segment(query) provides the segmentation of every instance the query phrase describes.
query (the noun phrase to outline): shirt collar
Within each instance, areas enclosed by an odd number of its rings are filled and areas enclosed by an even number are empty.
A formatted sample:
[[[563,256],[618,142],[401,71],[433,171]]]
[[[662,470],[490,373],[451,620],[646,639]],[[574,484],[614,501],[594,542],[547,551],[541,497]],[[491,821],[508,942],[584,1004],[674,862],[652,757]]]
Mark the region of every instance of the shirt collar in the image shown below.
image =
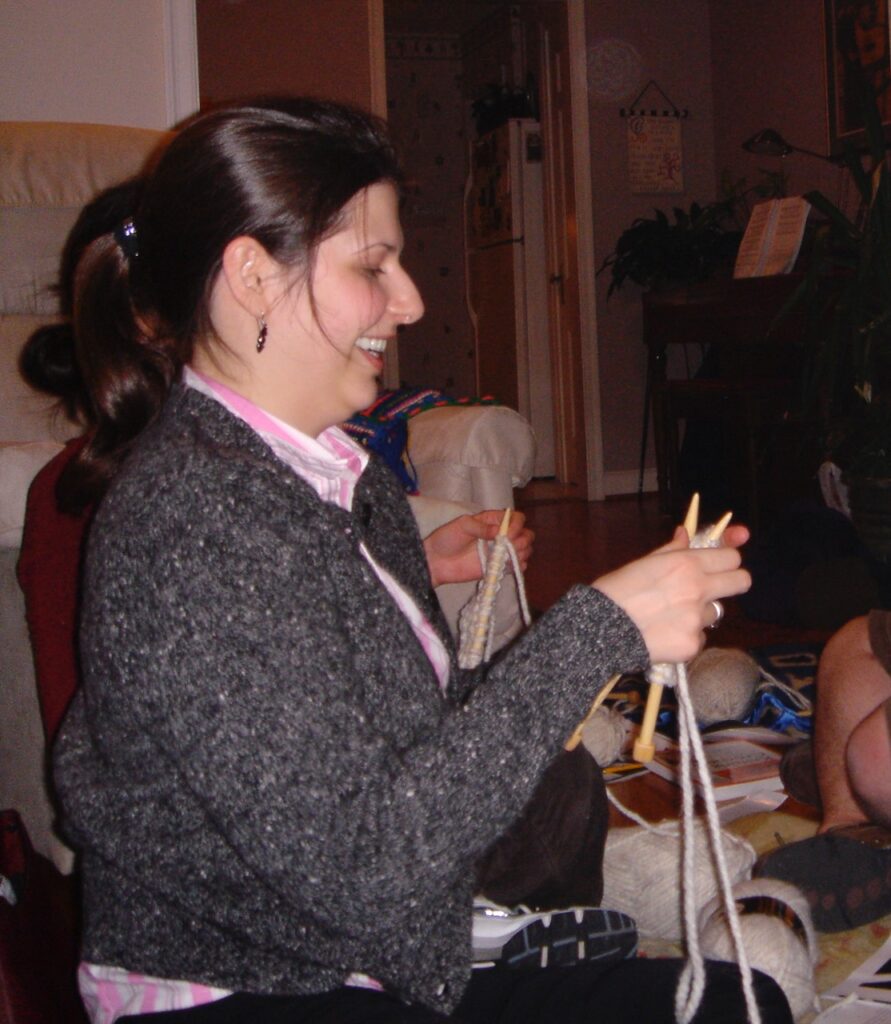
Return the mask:
[[[353,491],[368,462],[368,452],[338,427],[327,428],[315,439],[258,406],[249,399],[216,380],[186,365],[182,375],[183,383],[215,400],[257,432],[279,457],[316,490],[324,500],[331,500],[346,508],[351,508]]]

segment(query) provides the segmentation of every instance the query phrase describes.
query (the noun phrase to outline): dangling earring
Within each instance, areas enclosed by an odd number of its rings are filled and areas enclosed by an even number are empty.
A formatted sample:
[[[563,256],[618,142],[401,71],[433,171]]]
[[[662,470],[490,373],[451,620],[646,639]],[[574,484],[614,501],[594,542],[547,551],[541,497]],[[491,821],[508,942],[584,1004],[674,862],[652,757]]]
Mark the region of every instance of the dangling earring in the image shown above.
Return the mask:
[[[256,342],[256,350],[259,354],[263,351],[266,344],[268,332],[268,327],[265,318],[265,314],[261,313],[257,318],[258,330],[258,334]]]

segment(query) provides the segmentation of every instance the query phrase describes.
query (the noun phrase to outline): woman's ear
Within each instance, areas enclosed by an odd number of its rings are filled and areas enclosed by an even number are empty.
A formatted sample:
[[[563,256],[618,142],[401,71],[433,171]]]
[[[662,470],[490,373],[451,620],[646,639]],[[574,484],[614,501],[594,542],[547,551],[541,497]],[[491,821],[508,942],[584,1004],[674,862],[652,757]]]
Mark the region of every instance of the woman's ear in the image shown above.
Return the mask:
[[[255,319],[265,314],[271,306],[279,269],[277,264],[259,242],[248,236],[239,236],[228,243],[223,252],[221,274],[232,297],[249,315]]]

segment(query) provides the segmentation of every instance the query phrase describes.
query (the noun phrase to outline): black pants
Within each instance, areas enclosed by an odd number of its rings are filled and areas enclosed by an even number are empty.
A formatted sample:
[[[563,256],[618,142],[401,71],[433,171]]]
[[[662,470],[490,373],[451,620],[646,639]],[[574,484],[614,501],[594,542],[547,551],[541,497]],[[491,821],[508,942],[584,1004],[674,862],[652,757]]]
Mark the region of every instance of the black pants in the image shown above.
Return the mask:
[[[390,995],[363,989],[344,988],[318,995],[291,997],[236,995],[198,1008],[120,1018],[133,1024],[443,1024],[446,1020],[456,1024],[674,1024],[674,993],[682,961],[665,959],[632,959],[603,970],[594,962],[573,967],[518,970],[499,968],[476,970],[455,1015],[447,1018],[421,1005],[407,1005]],[[744,1024],[746,1012],[738,971],[734,965],[712,962],[707,965],[707,984],[703,1001],[695,1020],[696,1024]],[[766,975],[755,972],[755,989],[763,1024],[793,1024],[789,1006],[779,986]]]

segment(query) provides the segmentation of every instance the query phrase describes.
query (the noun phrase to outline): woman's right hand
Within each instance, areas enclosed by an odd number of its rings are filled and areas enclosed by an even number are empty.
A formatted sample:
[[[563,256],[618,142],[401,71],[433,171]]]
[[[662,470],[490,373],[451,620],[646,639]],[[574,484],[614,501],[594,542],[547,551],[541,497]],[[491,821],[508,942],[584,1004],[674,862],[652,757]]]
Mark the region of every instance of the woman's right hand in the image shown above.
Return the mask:
[[[609,597],[625,611],[641,632],[653,663],[673,663],[690,661],[704,646],[703,630],[716,620],[716,611],[711,602],[747,591],[752,583],[749,573],[740,567],[741,559],[735,545],[713,548],[689,549],[689,537],[683,527],[679,527],[670,543],[645,556],[595,580],[592,585]],[[733,541],[741,544],[745,537],[734,535]]]

